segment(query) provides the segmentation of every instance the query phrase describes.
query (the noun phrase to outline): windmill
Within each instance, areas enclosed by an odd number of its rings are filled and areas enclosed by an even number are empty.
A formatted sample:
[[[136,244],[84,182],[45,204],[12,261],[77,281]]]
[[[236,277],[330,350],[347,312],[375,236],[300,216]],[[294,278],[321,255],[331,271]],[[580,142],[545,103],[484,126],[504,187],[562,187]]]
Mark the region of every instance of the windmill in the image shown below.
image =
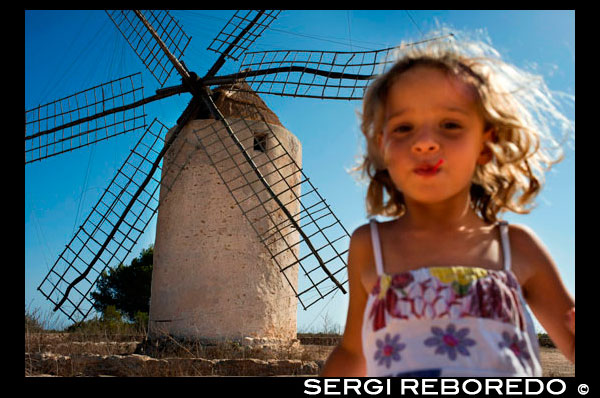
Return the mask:
[[[282,51],[248,52],[249,47],[279,14],[272,11],[240,11],[235,13],[208,48],[220,54],[218,60],[201,78],[180,61],[191,39],[167,11],[107,11],[108,15],[162,88],[175,70],[181,78],[181,84],[159,89],[151,97],[144,97],[140,73],[117,79],[36,108],[26,111],[25,165],[126,133],[142,131],[141,137],[100,198],[37,289],[70,320],[83,321],[93,309],[90,294],[103,270],[123,262],[156,213],[162,213],[170,195],[196,153],[201,154],[211,165],[235,204],[237,213],[268,253],[271,264],[288,283],[287,288],[305,309],[337,290],[345,292],[345,264],[343,256],[347,252],[348,233],[302,170],[297,159],[281,141],[281,135],[266,118],[257,101],[248,101],[243,107],[242,114],[223,114],[227,102],[219,103],[219,99],[254,93],[327,99],[360,99],[367,83],[376,73],[376,68],[384,64],[391,49],[364,52]],[[156,119],[148,127],[143,112],[143,105],[171,96],[190,92],[191,100],[177,121],[177,125],[170,130]],[[240,62],[239,73],[216,76],[227,59]],[[199,119],[213,121],[198,127],[193,124]],[[266,148],[278,148],[281,152],[273,157]],[[300,271],[303,278],[295,283],[293,275]],[[249,192],[249,198],[236,196],[241,192]],[[217,96],[215,86],[225,86]],[[212,145],[220,146],[222,150],[211,150]],[[187,145],[193,148],[187,152],[182,149]],[[265,163],[256,163],[259,156]],[[154,319],[158,322],[172,320]]]

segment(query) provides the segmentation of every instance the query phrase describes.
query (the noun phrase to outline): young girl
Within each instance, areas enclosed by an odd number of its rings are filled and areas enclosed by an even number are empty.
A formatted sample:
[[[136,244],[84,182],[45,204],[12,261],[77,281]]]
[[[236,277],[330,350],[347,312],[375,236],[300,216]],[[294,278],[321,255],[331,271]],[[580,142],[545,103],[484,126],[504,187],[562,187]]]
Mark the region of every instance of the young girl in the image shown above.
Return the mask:
[[[563,126],[573,126],[557,111],[542,81],[537,87],[525,86],[520,78],[529,76],[496,58],[482,55],[485,43],[452,41],[431,43],[427,48],[404,49],[398,62],[371,84],[364,98],[361,128],[367,142],[367,153],[358,169],[370,177],[367,198],[367,214],[394,217],[391,221],[379,223],[373,219],[353,232],[348,255],[349,307],[343,339],[325,363],[321,376],[360,376],[379,377],[402,376],[542,376],[538,345],[531,317],[524,306],[526,302],[561,352],[574,363],[574,300],[568,292],[549,253],[530,228],[501,221],[496,216],[505,210],[528,214],[526,206],[537,195],[543,182],[543,166],[559,162],[541,149],[540,139],[552,139],[540,111],[560,120]],[[478,50],[478,54],[467,56],[469,48]]]

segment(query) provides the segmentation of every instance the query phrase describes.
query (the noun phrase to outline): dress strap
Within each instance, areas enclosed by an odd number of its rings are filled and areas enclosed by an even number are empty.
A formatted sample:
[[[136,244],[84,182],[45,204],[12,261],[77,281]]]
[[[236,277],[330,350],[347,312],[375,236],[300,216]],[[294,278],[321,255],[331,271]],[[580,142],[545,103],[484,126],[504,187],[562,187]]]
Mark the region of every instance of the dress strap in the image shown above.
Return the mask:
[[[383,263],[380,243],[378,231],[377,222],[375,219],[371,219],[370,222],[371,238],[373,249],[374,254],[377,273],[378,275],[382,275],[384,273],[383,268]]]
[[[508,221],[502,220],[498,222],[500,231],[504,262],[504,270],[509,270],[511,266],[511,262],[510,245],[508,231]]]

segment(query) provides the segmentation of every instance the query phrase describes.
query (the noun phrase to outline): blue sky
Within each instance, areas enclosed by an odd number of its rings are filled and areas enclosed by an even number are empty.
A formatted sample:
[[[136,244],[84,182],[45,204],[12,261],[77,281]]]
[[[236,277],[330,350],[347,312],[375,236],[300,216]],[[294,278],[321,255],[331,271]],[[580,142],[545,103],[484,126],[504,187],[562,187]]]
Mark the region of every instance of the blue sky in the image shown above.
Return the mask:
[[[251,49],[255,51],[282,49],[356,51],[372,50],[395,46],[404,40],[421,40],[439,24],[452,28],[471,31],[484,30],[504,59],[543,76],[550,89],[574,95],[575,81],[575,11],[555,11],[349,10],[320,11],[297,10],[283,12]],[[25,305],[49,314],[52,309],[36,288],[98,199],[140,135],[129,134],[25,166]],[[152,95],[157,85],[103,11],[60,11],[25,11],[25,110],[126,75],[142,71],[145,96]],[[365,186],[359,185],[347,170],[353,166],[363,144],[356,114],[361,101],[340,101],[281,97],[265,94],[263,98],[285,126],[301,140],[304,171],[349,232],[367,221],[364,204]],[[574,187],[575,155],[573,142],[565,150],[565,159],[546,176],[546,186],[537,199],[538,207],[529,215],[505,214],[508,222],[528,224],[545,244],[558,266],[569,291],[575,294],[575,256]],[[183,58],[190,69],[203,76],[218,56],[206,49],[234,11],[172,11],[192,40]],[[318,330],[336,325],[343,331],[348,297],[339,293],[320,301],[307,311],[298,310],[298,327],[300,331]],[[172,127],[189,100],[188,94],[147,105],[148,123],[155,117]],[[151,223],[133,251],[131,258],[153,242],[155,224]],[[221,73],[236,72],[236,62],[227,62]],[[566,115],[574,121],[574,106],[565,109]],[[166,85],[179,84],[173,76]],[[60,324],[60,315],[52,319]]]

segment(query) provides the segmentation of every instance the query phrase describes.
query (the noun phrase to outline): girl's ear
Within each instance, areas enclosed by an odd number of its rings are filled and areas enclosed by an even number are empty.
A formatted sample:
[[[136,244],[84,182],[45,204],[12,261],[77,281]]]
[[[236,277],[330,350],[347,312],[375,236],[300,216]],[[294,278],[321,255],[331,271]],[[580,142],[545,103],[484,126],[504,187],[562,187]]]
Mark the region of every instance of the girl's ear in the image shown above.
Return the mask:
[[[477,160],[477,164],[482,165],[486,164],[493,158],[493,154],[490,148],[486,144],[489,142],[496,142],[497,139],[495,130],[493,127],[484,132],[483,137],[483,147]]]

